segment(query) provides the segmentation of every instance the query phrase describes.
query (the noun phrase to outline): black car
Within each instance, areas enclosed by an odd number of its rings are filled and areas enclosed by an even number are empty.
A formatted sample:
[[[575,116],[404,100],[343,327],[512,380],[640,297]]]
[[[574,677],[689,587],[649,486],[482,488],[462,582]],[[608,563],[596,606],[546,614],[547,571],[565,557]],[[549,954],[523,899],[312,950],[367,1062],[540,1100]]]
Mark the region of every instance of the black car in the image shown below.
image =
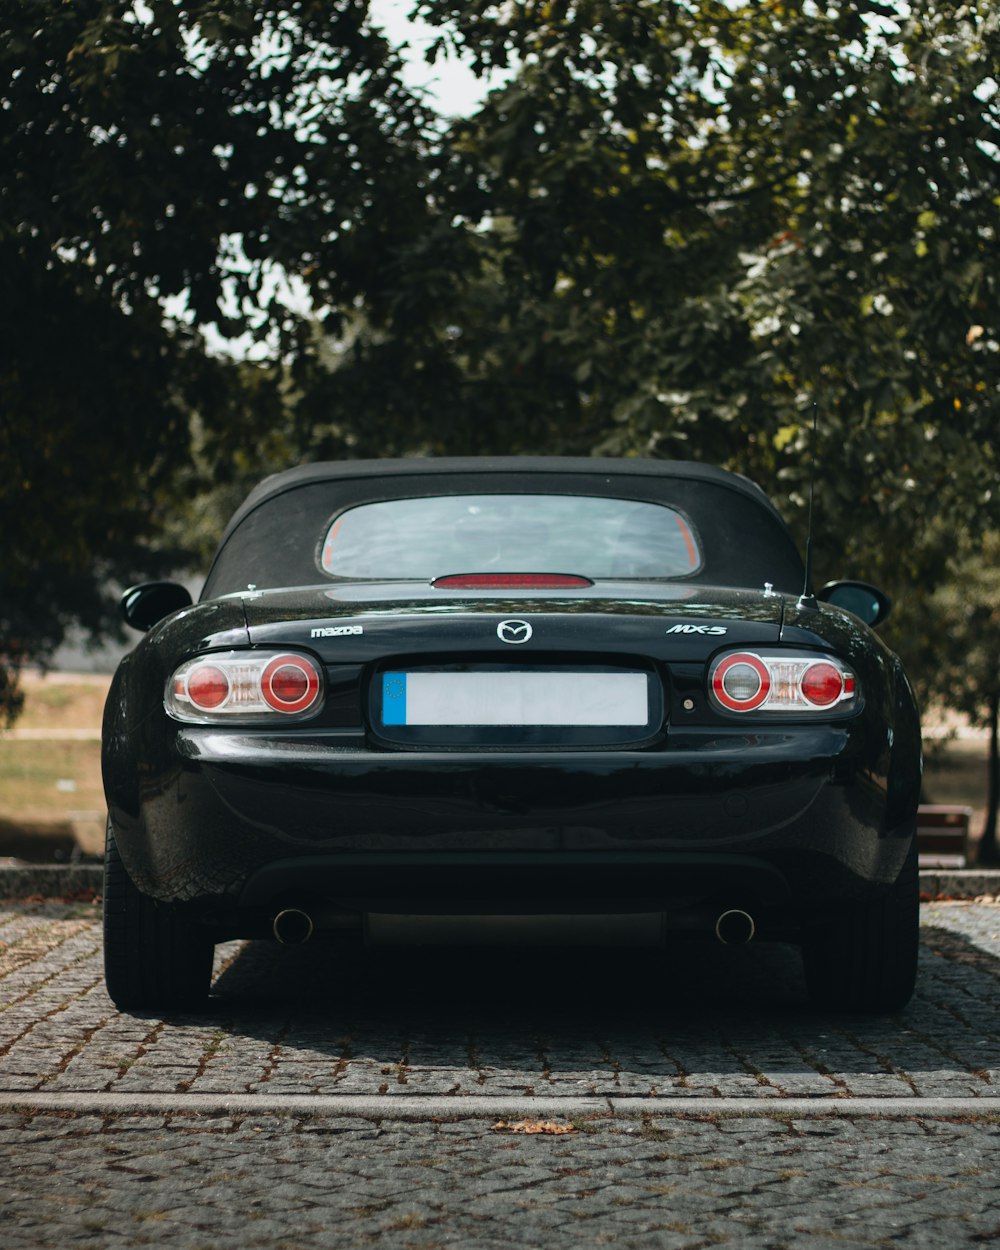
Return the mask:
[[[354,930],[370,943],[584,936],[659,942],[680,931],[737,943],[764,937],[801,943],[810,995],[817,1004],[857,1010],[898,1010],[915,985],[918,920],[915,821],[921,770],[920,724],[912,691],[898,659],[872,632],[889,608],[884,595],[862,582],[833,582],[813,597],[789,530],[760,488],[740,476],[697,463],[564,458],[474,458],[307,464],[267,479],[254,490],[228,525],[197,604],[175,583],[143,583],[123,597],[125,620],[147,634],[116,672],[105,712],[103,765],[109,812],[104,894],[106,975],[110,997],[122,1008],[186,1007],[207,996],[215,941],[264,936],[287,942]]]

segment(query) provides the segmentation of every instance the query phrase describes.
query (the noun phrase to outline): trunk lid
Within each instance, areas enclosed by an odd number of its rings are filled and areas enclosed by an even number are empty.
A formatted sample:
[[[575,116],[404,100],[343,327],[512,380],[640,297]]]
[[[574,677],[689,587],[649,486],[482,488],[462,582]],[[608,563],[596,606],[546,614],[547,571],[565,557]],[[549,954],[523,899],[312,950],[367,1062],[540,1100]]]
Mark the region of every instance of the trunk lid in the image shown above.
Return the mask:
[[[396,655],[479,653],[501,660],[540,653],[634,655],[667,661],[706,658],[725,645],[768,645],[779,641],[785,598],[769,592],[677,584],[600,582],[591,587],[566,590],[490,593],[438,589],[423,583],[356,583],[246,593],[242,595],[251,644],[306,647],[329,663],[381,660]],[[510,644],[501,639],[497,626],[510,619],[530,624],[530,638]]]
[[[770,593],[670,584],[600,583],[572,591],[485,594],[410,583],[389,585],[353,584],[244,594],[248,631],[253,645],[309,650],[327,665],[328,714],[345,726],[366,723],[378,744],[419,748],[650,747],[662,742],[665,728],[682,704],[687,722],[699,718],[706,663],[721,648],[774,645],[780,637],[784,600]]]

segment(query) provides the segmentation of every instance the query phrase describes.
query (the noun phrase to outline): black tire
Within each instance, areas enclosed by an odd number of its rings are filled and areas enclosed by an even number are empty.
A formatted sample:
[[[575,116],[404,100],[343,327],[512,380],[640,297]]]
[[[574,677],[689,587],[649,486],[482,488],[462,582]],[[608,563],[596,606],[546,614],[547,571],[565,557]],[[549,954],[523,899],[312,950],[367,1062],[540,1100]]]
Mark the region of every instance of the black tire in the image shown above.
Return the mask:
[[[122,863],[109,817],[106,844],[103,903],[105,980],[109,996],[119,1009],[157,1011],[197,1007],[205,1002],[211,981],[214,944],[202,928],[174,908],[146,896],[137,889]]]
[[[919,881],[916,842],[914,837],[897,881],[886,894],[870,902],[855,904],[831,922],[805,931],[803,938],[803,955],[807,986],[812,1004],[821,1008],[855,1012],[886,1013],[900,1010],[909,1002],[915,986],[919,941]]]

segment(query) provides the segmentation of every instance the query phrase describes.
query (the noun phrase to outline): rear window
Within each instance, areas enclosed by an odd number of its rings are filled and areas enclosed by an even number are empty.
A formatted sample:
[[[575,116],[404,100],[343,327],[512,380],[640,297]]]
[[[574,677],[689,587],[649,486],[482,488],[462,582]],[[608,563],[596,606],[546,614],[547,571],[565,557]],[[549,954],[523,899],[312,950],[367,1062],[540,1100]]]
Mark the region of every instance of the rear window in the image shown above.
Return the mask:
[[[340,513],[331,524],[321,547],[320,564],[327,575],[348,579],[433,579],[450,574],[482,572],[579,574],[593,579],[674,578],[694,575],[702,565],[702,551],[693,526],[678,510],[658,504],[614,498],[537,494],[468,494],[401,499],[361,505]]]

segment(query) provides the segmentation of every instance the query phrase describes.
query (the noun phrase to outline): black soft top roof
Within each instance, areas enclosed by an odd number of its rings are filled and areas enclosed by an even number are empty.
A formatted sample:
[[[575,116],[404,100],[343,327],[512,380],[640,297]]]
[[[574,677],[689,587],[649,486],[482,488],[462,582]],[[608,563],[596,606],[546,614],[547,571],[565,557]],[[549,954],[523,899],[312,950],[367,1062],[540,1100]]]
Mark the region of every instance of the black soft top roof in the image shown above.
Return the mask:
[[[508,456],[504,457],[459,457],[376,459],[312,462],[268,476],[254,488],[232,518],[222,541],[246,514],[266,500],[307,483],[366,478],[383,478],[401,475],[427,475],[470,476],[470,489],[476,486],[478,475],[501,472],[526,475],[557,472],[605,475],[627,475],[682,478],[714,482],[747,495],[766,507],[780,520],[779,513],[763,490],[749,479],[718,467],[698,462],[625,458],[534,456]]]
[[[758,585],[755,555],[760,555],[776,588],[800,589],[802,564],[785,523],[767,495],[750,479],[705,463],[631,458],[511,456],[507,457],[451,457],[317,462],[298,466],[265,478],[254,488],[228,524],[203,592],[206,597],[244,589],[250,581],[260,587],[327,581],[315,563],[315,549],[329,520],[338,512],[359,503],[408,495],[474,492],[485,488],[485,477],[503,478],[491,489],[520,493],[566,490],[568,478],[578,478],[581,491],[675,503],[690,513],[706,539],[707,567],[697,579],[724,585]],[[282,553],[276,560],[268,555],[280,547]],[[731,559],[720,558],[728,548]]]

